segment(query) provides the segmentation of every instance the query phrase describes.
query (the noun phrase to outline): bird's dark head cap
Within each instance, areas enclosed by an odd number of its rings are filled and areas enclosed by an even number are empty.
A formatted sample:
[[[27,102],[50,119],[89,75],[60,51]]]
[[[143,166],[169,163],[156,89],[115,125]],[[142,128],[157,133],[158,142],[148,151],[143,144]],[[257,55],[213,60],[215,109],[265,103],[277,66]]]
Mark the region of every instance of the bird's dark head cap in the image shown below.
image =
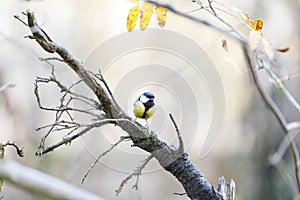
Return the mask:
[[[143,95],[144,96],[150,99],[154,99],[155,98],[153,93],[149,92],[144,92]]]

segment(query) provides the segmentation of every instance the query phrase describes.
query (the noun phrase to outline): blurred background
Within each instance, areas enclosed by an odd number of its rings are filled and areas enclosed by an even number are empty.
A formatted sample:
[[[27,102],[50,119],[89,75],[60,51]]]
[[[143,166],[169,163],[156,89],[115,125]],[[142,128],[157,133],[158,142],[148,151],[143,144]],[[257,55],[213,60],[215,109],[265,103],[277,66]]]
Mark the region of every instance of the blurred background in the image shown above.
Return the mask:
[[[135,41],[116,43],[117,39],[128,37],[142,37],[152,32],[150,28],[159,29],[154,14],[147,30],[143,31],[137,30],[127,34],[126,21],[130,8],[135,5],[132,1],[125,0],[95,1],[71,0],[65,1],[34,0],[30,1],[12,0],[0,0],[0,85],[10,82],[15,83],[15,87],[0,93],[0,142],[15,141],[17,145],[24,147],[25,157],[19,159],[13,149],[7,148],[4,159],[12,159],[92,191],[107,199],[189,199],[185,196],[175,196],[174,192],[184,192],[182,187],[173,176],[161,169],[155,159],[149,163],[139,181],[139,190],[132,189],[135,179],[129,181],[117,198],[115,192],[122,180],[137,167],[148,154],[130,146],[130,142],[123,143],[114,151],[104,157],[91,172],[82,186],[81,179],[95,157],[104,151],[124,133],[114,127],[105,127],[88,133],[70,145],[62,147],[39,158],[34,155],[40,140],[46,130],[37,132],[36,128],[54,122],[55,113],[42,111],[38,107],[33,91],[33,84],[36,76],[45,77],[50,75],[51,70],[48,64],[39,61],[39,57],[49,57],[53,56],[46,53],[33,41],[23,37],[30,34],[29,30],[12,16],[17,15],[24,18],[21,13],[28,9],[34,12],[40,25],[54,41],[68,49],[75,57],[84,62],[95,72],[101,69],[123,109],[131,113],[132,103],[143,90],[153,90],[157,96],[158,110],[149,124],[167,144],[177,145],[176,134],[167,116],[169,112],[173,113],[181,128],[186,147],[191,159],[205,175],[209,182],[216,186],[219,177],[224,176],[227,180],[234,179],[237,186],[237,199],[294,199],[299,198],[294,177],[293,159],[289,150],[284,157],[284,168],[271,166],[268,157],[276,151],[284,137],[283,131],[272,114],[266,107],[253,87],[239,44],[226,36],[207,27],[188,20],[169,12],[164,30],[179,34],[181,39],[197,44],[200,48],[200,52],[195,52],[186,45],[181,48],[195,57],[183,63],[184,59],[176,54],[172,55],[172,49],[168,52],[157,49],[144,49],[120,55],[104,62],[100,59],[105,49],[112,52]],[[300,22],[300,2],[296,0],[283,1],[259,0],[247,1],[228,0],[219,2],[234,10],[243,10],[253,19],[261,18],[264,22],[263,35],[270,40],[274,49],[289,47],[289,51],[283,54],[274,53],[277,64],[274,70],[280,77],[290,74],[299,74]],[[278,93],[266,77],[262,76],[266,87],[289,121],[300,121],[300,116],[283,96]],[[170,3],[178,9],[204,19],[210,20],[217,25],[221,23],[203,11],[195,10],[199,7],[190,1],[175,0]],[[6,199],[44,199],[38,195],[21,190],[5,182],[1,194]],[[57,77],[68,86],[78,79],[75,74],[63,64],[55,63]],[[42,87],[41,96],[46,105],[58,106],[59,92],[55,87]],[[216,11],[236,28],[246,34],[245,25],[220,11]],[[299,81],[296,77],[286,84],[296,98],[300,101]],[[45,144],[50,145],[63,137],[64,133],[53,133]],[[222,38],[227,40],[228,52],[222,48]],[[77,88],[77,92],[92,95],[83,88]],[[211,125],[217,115],[218,121],[217,125]],[[78,115],[77,120],[89,121]],[[209,133],[214,127],[218,132]],[[199,61],[201,66],[192,66]],[[109,48],[103,48],[104,44],[109,44]],[[169,76],[158,76],[164,72]],[[207,73],[206,68],[214,69]],[[298,135],[295,140],[300,143]]]

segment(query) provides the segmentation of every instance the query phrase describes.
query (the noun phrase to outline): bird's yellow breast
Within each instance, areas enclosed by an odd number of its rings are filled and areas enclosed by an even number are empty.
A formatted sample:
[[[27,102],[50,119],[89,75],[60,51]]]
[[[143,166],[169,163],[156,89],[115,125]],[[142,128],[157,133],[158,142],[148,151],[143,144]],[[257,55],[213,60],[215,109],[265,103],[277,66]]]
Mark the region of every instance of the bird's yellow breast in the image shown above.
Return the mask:
[[[146,114],[145,111],[145,107],[142,102],[138,101],[137,100],[134,104],[133,112],[136,117],[141,118],[148,119],[153,115],[155,111],[155,107],[152,107],[146,111]]]
[[[138,101],[134,103],[134,105],[133,112],[136,117],[141,118],[142,118],[143,115],[145,111],[145,107],[142,102]]]
[[[148,109],[147,113],[146,111],[145,119],[149,119],[154,113],[155,111],[155,107],[150,107],[152,108]]]

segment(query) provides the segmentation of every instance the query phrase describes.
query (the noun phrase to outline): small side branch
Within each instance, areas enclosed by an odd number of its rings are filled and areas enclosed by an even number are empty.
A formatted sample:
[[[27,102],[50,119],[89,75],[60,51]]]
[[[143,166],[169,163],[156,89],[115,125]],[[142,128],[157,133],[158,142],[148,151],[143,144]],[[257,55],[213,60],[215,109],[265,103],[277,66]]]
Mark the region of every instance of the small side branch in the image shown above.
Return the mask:
[[[208,3],[210,8],[214,15],[217,15],[212,5],[212,2],[215,0],[208,0]]]
[[[132,188],[137,190],[138,188],[139,176],[141,175],[142,171],[154,156],[152,155],[148,156],[142,163],[142,165],[138,166],[134,171],[133,173],[132,173],[128,176],[121,182],[119,187],[116,191],[116,196],[118,196],[122,190],[123,188],[132,177],[135,176],[137,177],[136,182],[133,186]]]
[[[81,136],[88,132],[94,128],[97,128],[109,123],[113,123],[123,121],[127,121],[127,119],[104,119],[102,120],[96,121],[93,123],[89,125],[88,125],[82,130],[73,135],[69,135],[65,137],[60,141],[37,152],[36,153],[37,156],[41,156],[44,154],[54,150],[55,149],[65,144],[68,144],[72,142],[72,141],[80,136]]]
[[[294,141],[295,137],[300,133],[298,132],[293,131],[285,135],[285,136],[278,148],[276,152],[270,156],[269,155],[269,160],[272,165],[278,165],[281,160],[282,162],[283,157],[285,154],[292,141]]]
[[[295,121],[297,122],[291,122],[287,124],[287,130],[290,132],[294,130],[300,129],[300,121]]]
[[[99,80],[103,83],[110,96],[110,97],[114,103],[117,108],[117,109],[121,109],[118,104],[114,97],[114,96],[109,87],[108,84],[104,78],[100,70],[99,69],[99,74],[94,75],[97,77],[98,81]]]
[[[59,81],[56,77],[54,71],[54,67],[48,60],[44,59],[43,61],[47,62],[52,68],[51,72],[51,76],[46,78],[37,77],[35,81],[34,88],[34,92],[39,108],[46,111],[50,111],[55,112],[55,118],[54,122],[50,125],[43,126],[37,129],[38,130],[49,128],[46,134],[42,137],[38,149],[44,149],[45,141],[50,134],[55,131],[65,130],[68,131],[68,135],[72,133],[80,128],[85,126],[75,122],[73,114],[76,113],[80,113],[86,115],[91,118],[99,119],[103,119],[105,117],[101,113],[92,111],[96,110],[101,109],[101,105],[99,105],[99,102],[93,99],[77,93],[72,91],[73,88],[84,81],[80,80],[70,86],[66,86]],[[41,99],[39,90],[40,90],[39,84],[48,84],[53,83],[59,88],[62,95],[59,100],[60,105],[53,107],[47,107],[43,105]],[[81,102],[88,106],[88,109],[80,109],[72,107],[71,106],[74,101]],[[62,120],[63,116],[66,116],[70,119],[66,120]]]
[[[14,87],[16,86],[14,85],[16,84],[12,83],[9,82],[1,86],[0,87],[0,92],[2,92],[9,88]]]
[[[15,148],[18,156],[20,157],[24,157],[24,152],[23,148],[18,147],[15,143],[16,142],[11,142],[7,141],[7,142],[3,144],[1,142],[0,145],[0,157],[1,159],[4,155],[4,148],[7,146],[11,146]]]
[[[26,26],[28,26],[28,24],[24,21],[17,15],[14,15],[14,19],[15,18],[20,21],[20,22]],[[26,13],[22,12],[22,14],[26,15]]]
[[[221,196],[222,194],[223,199],[226,200],[235,200],[236,192],[236,186],[235,182],[231,179],[231,182],[229,183],[226,182],[224,177],[220,177],[218,181],[218,186],[217,191],[218,191]]]
[[[101,125],[99,124],[94,124],[96,125],[86,127],[86,128],[76,134],[64,137],[62,140],[50,146],[44,148],[44,147],[35,153],[36,156],[42,156],[42,155],[52,151],[61,146],[65,144],[71,143],[73,140],[86,133],[92,129]]]
[[[264,67],[265,70],[274,81],[277,87],[282,94],[289,100],[296,110],[300,113],[300,106],[299,104],[293,96],[289,91],[284,85],[278,76],[271,70],[267,67]]]
[[[182,137],[179,129],[172,115],[173,114],[169,114],[169,116],[174,126],[177,133],[177,135],[179,142],[179,146],[177,150],[178,152],[178,153],[182,154],[180,153],[184,153],[184,145]]]
[[[213,11],[211,11],[211,13],[230,28],[229,30],[227,29],[223,29],[217,26],[210,22],[193,16],[179,10],[178,10],[170,5],[168,4],[158,2],[160,1],[151,0],[149,1],[147,1],[157,6],[161,6],[166,8],[170,11],[176,14],[191,20],[198,23],[205,25],[222,33],[230,37],[235,39],[243,44],[247,43],[247,38],[245,37],[239,32],[232,28],[232,26],[231,26],[223,20]],[[210,5],[211,7],[211,2]]]
[[[82,179],[82,182],[81,183],[83,184],[86,178],[90,172],[94,167],[100,159],[101,158],[106,155],[106,154],[110,152],[122,142],[128,139],[130,139],[130,137],[128,136],[121,136],[123,137],[119,137],[121,138],[115,143],[107,150],[98,156],[97,158],[88,169],[85,173]]]

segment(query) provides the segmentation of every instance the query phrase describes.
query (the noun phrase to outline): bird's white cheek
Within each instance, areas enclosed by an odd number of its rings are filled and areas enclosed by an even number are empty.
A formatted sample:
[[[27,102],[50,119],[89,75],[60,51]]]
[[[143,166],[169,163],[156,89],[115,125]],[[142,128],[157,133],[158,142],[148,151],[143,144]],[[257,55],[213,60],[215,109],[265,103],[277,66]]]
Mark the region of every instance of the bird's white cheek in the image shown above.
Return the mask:
[[[143,103],[145,103],[150,99],[145,96],[143,94],[140,98],[140,101]]]

